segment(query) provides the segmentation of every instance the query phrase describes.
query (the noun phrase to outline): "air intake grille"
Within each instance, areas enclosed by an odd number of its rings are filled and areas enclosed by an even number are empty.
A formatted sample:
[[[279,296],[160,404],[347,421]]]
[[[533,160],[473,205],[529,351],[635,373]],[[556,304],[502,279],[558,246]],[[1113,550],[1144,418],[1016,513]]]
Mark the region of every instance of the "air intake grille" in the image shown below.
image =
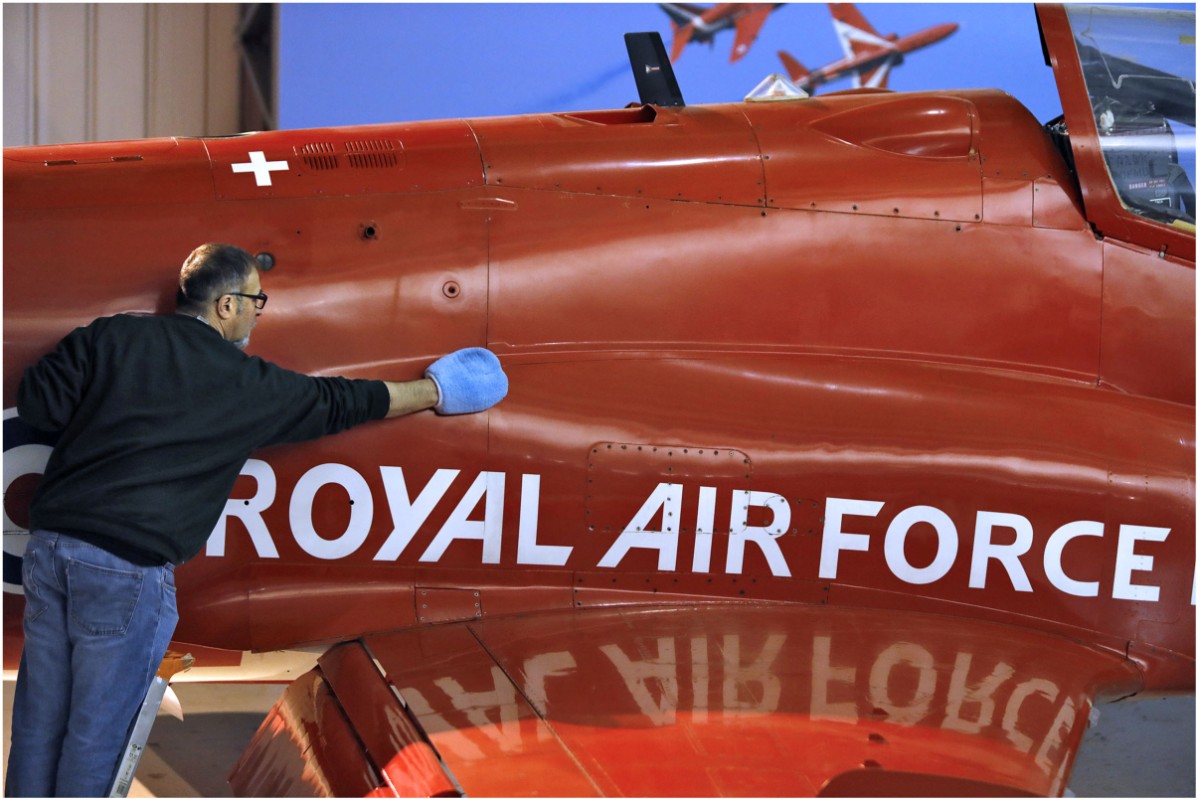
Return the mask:
[[[336,169],[339,165],[335,147],[332,143],[309,143],[297,149],[297,153],[302,159],[308,168],[314,170],[323,170]]]
[[[378,169],[383,168],[396,168],[401,164],[400,157],[403,153],[403,144],[397,140],[363,140],[345,142],[340,149],[335,143],[323,142],[308,143],[294,150],[309,169],[316,171],[337,169],[342,166],[342,158],[344,156],[346,165],[352,168]]]
[[[347,159],[351,167],[364,168],[378,168],[395,167],[398,162],[396,154],[396,142],[391,140],[367,140],[346,143]]]

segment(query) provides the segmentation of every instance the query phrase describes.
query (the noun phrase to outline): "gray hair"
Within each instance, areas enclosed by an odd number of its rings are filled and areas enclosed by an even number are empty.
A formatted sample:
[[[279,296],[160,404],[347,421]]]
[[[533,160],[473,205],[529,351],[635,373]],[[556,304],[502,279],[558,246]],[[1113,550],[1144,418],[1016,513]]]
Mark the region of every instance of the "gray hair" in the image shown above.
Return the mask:
[[[177,308],[180,312],[203,313],[207,305],[224,294],[239,292],[245,285],[254,270],[258,269],[258,264],[254,256],[239,247],[224,244],[208,243],[198,247],[185,259],[180,273],[177,297]]]

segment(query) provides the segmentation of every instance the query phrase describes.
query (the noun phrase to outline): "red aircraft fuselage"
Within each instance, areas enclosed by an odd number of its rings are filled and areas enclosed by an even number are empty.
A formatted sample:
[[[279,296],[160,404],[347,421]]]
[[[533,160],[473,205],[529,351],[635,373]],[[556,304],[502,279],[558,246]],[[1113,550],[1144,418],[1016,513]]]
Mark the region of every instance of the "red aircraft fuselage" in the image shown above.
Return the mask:
[[[1033,119],[1007,95],[983,92],[850,95],[791,105],[741,105],[561,115],[7,150],[6,394],[14,393],[20,371],[72,327],[102,314],[138,309],[168,312],[177,257],[192,243],[219,238],[273,254],[277,267],[263,277],[274,303],[254,335],[257,353],[304,372],[415,377],[432,357],[460,346],[485,344],[501,355],[513,386],[508,401],[489,415],[447,419],[424,415],[258,456],[205,553],[180,571],[183,641],[236,649],[269,649],[415,623],[414,587],[481,587],[488,611],[573,605],[582,594],[642,591],[948,609],[1083,635],[1116,648],[1146,649],[1167,686],[1175,681],[1167,655],[1190,655],[1192,632],[1173,623],[1191,607],[1191,264],[1093,237],[1064,164]],[[259,152],[280,165],[266,187],[232,168]]]

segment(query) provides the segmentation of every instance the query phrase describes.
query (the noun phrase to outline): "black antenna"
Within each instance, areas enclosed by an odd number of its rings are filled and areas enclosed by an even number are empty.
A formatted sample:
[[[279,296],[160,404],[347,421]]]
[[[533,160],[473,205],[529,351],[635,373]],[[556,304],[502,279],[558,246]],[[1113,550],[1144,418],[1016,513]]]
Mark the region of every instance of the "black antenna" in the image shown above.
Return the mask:
[[[643,32],[639,33],[626,33],[624,36],[641,103],[659,106],[685,106],[684,101],[659,33],[655,32]]]

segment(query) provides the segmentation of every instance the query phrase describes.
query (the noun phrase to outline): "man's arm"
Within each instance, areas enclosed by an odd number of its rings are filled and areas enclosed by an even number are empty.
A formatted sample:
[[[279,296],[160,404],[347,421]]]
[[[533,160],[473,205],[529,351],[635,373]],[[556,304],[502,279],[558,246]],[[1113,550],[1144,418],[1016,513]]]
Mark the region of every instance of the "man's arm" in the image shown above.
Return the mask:
[[[389,392],[390,402],[387,418],[397,417],[428,409],[434,408],[438,401],[438,391],[436,386],[430,378],[406,382],[385,382]]]
[[[18,389],[18,411],[21,418],[34,428],[49,431],[60,431],[68,425],[84,394],[91,372],[90,364],[89,329],[79,328],[63,339],[54,350],[44,356],[34,365],[26,369]]]

